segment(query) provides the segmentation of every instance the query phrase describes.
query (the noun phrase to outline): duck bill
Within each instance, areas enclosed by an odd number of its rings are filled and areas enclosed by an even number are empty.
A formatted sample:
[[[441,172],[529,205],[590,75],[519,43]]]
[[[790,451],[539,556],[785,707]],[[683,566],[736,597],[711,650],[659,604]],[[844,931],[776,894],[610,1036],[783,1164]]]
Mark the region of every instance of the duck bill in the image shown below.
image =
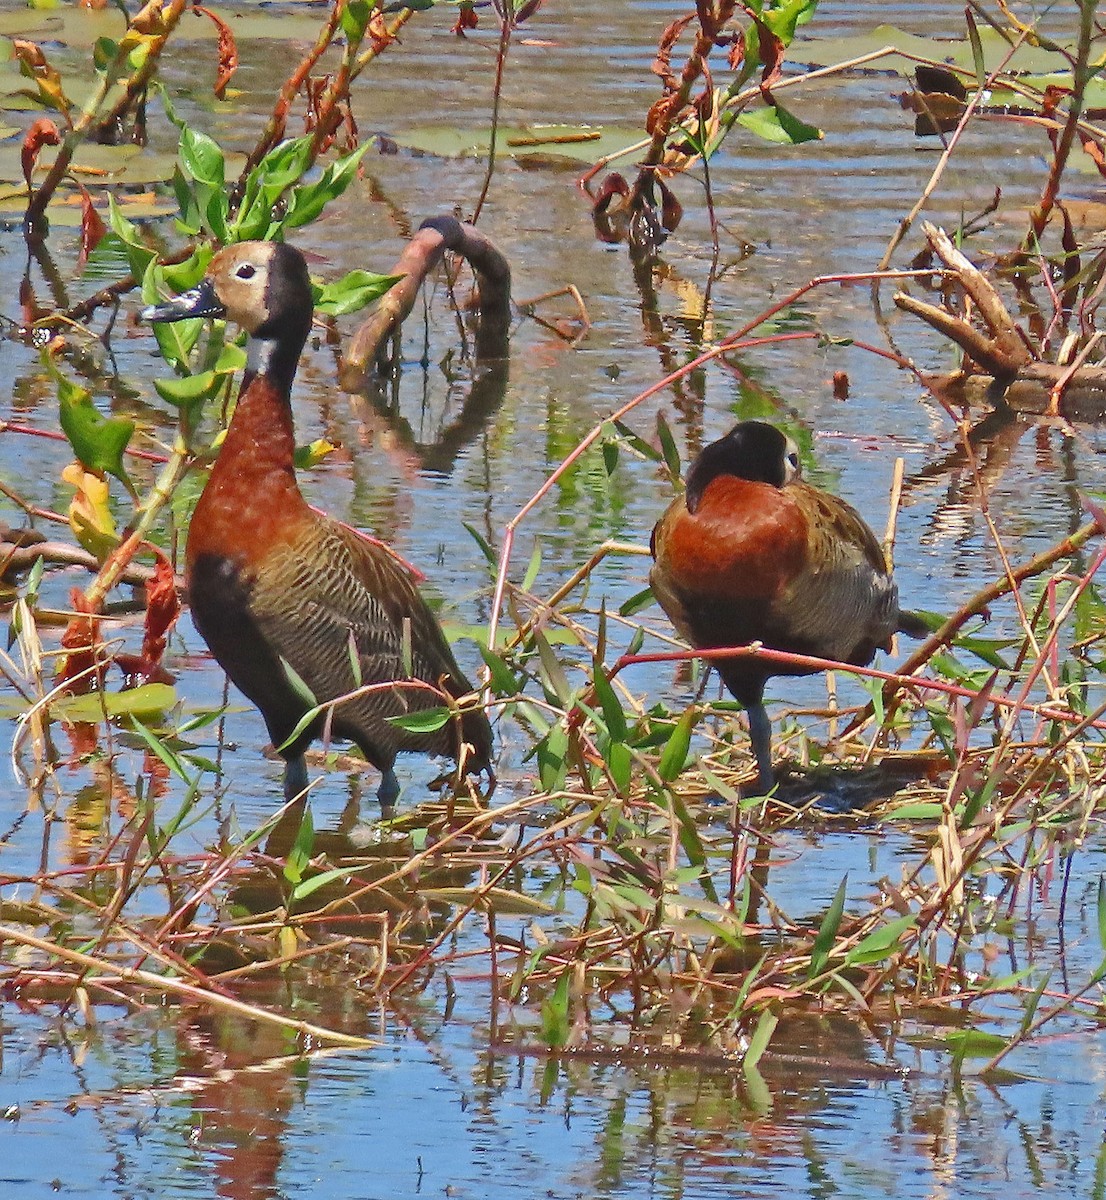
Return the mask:
[[[198,286],[172,299],[144,308],[140,315],[142,320],[148,323],[161,322],[173,322],[191,318],[221,317],[225,315],[226,311],[225,307],[218,298],[210,279],[205,278]]]

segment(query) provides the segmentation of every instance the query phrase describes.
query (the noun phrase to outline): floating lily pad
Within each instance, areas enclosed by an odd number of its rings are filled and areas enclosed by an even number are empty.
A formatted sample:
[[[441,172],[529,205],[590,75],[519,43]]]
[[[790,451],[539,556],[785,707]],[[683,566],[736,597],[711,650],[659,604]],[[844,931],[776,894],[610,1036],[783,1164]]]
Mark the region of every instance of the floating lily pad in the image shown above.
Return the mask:
[[[132,220],[146,220],[175,213],[177,209],[174,200],[157,197],[152,193],[144,193],[138,196],[120,196],[116,198],[124,214]],[[82,211],[79,194],[62,191],[50,203],[47,213],[51,226],[59,228],[79,228],[82,222]],[[0,224],[7,226],[22,220],[27,204],[26,188],[10,187],[0,184]],[[106,221],[107,213],[106,204],[99,210]]]
[[[822,66],[849,61],[887,47],[904,54],[974,70],[973,52],[966,40],[940,40],[908,34],[890,25],[881,25],[866,34],[834,38],[799,38],[788,48],[786,56],[790,63]],[[1056,52],[1026,44],[1016,49],[1006,68],[1017,73],[1054,71],[1061,60]],[[979,31],[987,71],[997,68],[1010,51],[1010,44],[993,29],[983,28]],[[897,53],[865,65],[869,70],[898,70],[911,74],[916,62]],[[1068,39],[1064,36],[1057,39],[1061,45]]]
[[[168,182],[172,178],[177,159],[174,153],[154,151],[129,144],[114,146],[86,143],[77,151],[70,169],[72,175],[89,189],[115,184],[146,185]],[[23,180],[19,142],[0,145],[0,182],[19,183]],[[44,147],[36,165],[36,178],[40,178],[56,158],[56,147]],[[244,165],[246,156],[239,154],[226,154],[228,176],[233,177]]]
[[[641,140],[642,133],[578,126],[551,125],[520,128],[499,128],[496,153],[519,158],[528,158],[536,155],[589,163],[597,159],[623,150]],[[419,127],[396,134],[388,134],[397,144],[405,148],[441,157],[486,157],[490,148],[490,129],[461,129],[454,127]]]
[[[92,693],[85,695],[61,697],[50,702],[51,715],[60,719],[76,722],[96,722],[102,719],[105,710],[110,717],[126,716],[149,717],[168,711],[177,703],[177,693],[170,684],[151,683],[139,687],[119,692]],[[0,702],[0,716],[9,717],[16,716],[27,710],[27,702],[5,696]]]
[[[107,37],[117,40],[125,32],[126,24],[120,12],[114,6],[97,11],[68,6],[48,12],[26,9],[15,12],[0,13],[0,35],[25,37],[38,42],[54,42],[77,48],[91,48],[100,37]],[[293,39],[314,42],[323,21],[323,15],[259,12],[254,9],[228,10],[220,4],[219,11],[238,40],[263,39]],[[170,40],[170,44],[179,39],[213,41],[219,36],[213,21],[186,10]]]

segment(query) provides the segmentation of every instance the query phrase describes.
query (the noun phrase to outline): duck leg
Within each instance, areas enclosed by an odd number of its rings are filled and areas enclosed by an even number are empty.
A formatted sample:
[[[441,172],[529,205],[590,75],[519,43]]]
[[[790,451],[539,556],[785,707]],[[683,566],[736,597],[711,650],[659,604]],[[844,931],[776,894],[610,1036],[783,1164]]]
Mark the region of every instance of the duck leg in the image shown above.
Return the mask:
[[[400,786],[392,765],[382,769],[382,779],[377,791],[377,797],[380,803],[383,816],[388,817],[393,815],[396,801],[400,792]]]
[[[771,724],[761,699],[746,704],[751,746],[757,765],[758,775],[756,785],[758,795],[767,795],[775,784],[771,753]]]
[[[303,753],[286,761],[284,775],[283,786],[285,802],[290,803],[305,792],[308,786],[308,777],[305,758]]]

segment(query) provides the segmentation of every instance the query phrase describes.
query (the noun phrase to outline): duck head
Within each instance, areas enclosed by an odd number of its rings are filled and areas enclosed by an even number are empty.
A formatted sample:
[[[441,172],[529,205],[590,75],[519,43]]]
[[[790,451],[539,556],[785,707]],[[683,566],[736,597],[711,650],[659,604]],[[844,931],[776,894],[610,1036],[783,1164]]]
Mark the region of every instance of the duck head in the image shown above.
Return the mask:
[[[689,512],[694,514],[708,485],[719,476],[728,475],[753,482],[762,482],[780,489],[800,476],[800,461],[797,447],[792,439],[774,426],[762,421],[750,420],[736,424],[725,436],[705,447],[689,468],[686,478],[685,503]]]
[[[224,317],[240,326],[249,334],[249,370],[276,375],[289,386],[311,325],[313,299],[308,269],[303,256],[296,248],[282,243],[253,241],[236,244],[220,250],[212,259],[205,277],[198,286],[174,298],[145,308],[140,316],[147,322],[172,322],[190,318]]]

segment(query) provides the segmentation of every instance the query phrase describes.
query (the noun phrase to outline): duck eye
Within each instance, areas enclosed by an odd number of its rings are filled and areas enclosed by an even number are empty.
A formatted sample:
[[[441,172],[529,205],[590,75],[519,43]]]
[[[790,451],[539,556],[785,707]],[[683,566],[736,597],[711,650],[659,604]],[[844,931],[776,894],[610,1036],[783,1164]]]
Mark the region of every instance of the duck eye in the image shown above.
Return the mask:
[[[234,273],[236,278],[243,280],[248,280],[253,278],[256,273],[255,267],[252,264],[246,263],[237,268]]]
[[[799,471],[800,463],[798,452],[792,451],[787,456],[787,462],[794,470]]]

